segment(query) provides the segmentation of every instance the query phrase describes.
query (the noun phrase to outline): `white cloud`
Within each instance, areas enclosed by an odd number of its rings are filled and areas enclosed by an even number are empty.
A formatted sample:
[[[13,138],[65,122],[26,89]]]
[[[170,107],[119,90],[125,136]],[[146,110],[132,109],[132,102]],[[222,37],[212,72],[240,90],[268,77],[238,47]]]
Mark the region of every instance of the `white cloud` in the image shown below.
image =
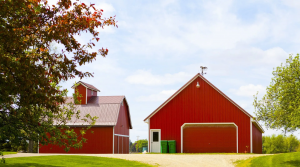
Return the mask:
[[[143,101],[147,102],[152,101],[162,101],[162,102],[167,100],[170,96],[174,94],[177,90],[164,90],[156,94],[154,94],[147,96],[141,96],[136,99],[138,101]]]
[[[284,4],[290,7],[295,8],[299,8],[300,6],[300,1],[298,0],[281,0]]]
[[[254,96],[257,92],[261,93],[264,93],[266,89],[264,86],[260,85],[247,84],[249,85],[242,86],[238,89],[230,89],[229,92],[231,92],[239,96],[253,97],[253,94]]]
[[[142,70],[138,70],[136,73],[126,78],[126,81],[132,84],[152,85],[167,85],[176,83],[181,82],[185,82],[193,76],[184,72],[181,72],[173,74],[158,75],[154,75],[149,71]]]

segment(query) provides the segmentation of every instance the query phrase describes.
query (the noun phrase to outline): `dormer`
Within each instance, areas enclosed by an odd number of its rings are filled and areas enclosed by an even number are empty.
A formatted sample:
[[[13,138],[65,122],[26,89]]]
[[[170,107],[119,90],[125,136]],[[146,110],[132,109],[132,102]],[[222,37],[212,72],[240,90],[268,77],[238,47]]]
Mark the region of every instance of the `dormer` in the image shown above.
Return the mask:
[[[97,96],[97,92],[99,92],[101,91],[92,85],[85,83],[81,81],[80,80],[77,84],[76,88],[75,85],[71,87],[74,89],[74,94],[77,90],[82,97],[77,99],[82,101],[81,102],[82,105],[87,104],[87,103],[90,99],[91,97],[96,96]]]

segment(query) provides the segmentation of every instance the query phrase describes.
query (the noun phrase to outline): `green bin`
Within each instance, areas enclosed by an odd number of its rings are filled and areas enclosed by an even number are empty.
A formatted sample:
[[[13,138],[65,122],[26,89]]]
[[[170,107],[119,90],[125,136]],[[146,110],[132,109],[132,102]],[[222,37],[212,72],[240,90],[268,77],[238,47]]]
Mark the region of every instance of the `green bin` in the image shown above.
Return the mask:
[[[170,140],[168,141],[169,153],[176,153],[176,141],[174,140]]]
[[[166,140],[161,140],[161,153],[168,153],[168,141]]]

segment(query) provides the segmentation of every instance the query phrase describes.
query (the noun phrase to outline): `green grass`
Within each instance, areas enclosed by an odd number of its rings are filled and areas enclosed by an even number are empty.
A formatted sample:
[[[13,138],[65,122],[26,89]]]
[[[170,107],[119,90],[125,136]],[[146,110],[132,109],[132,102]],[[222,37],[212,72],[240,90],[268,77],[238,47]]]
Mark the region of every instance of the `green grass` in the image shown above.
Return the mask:
[[[100,157],[86,156],[81,156],[63,155],[59,155],[57,156],[45,156],[29,157],[9,158],[5,158],[6,162],[7,163],[3,164],[0,163],[0,167],[78,167],[76,166],[85,167],[93,166],[102,167],[102,166],[109,167],[117,166],[130,167],[151,167],[151,165],[146,164],[135,161],[130,161],[121,159],[111,158]]]
[[[2,151],[3,155],[13,154],[17,154],[17,152],[3,152]]]
[[[205,154],[209,154],[224,155],[250,155],[254,153],[245,153],[247,154],[243,153],[146,153],[149,154],[168,154],[172,155],[170,154],[175,155],[194,155],[198,154],[196,155],[200,154],[198,155]]]
[[[300,165],[300,152],[296,152],[292,153],[285,153],[267,156],[257,157],[244,160],[240,160],[235,162],[236,166],[239,167],[299,167]]]

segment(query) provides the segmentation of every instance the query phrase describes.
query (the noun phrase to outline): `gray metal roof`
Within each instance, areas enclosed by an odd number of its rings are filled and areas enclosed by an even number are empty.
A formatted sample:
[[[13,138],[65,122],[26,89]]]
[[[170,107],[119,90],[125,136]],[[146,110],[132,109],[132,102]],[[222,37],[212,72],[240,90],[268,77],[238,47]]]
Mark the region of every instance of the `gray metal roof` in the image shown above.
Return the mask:
[[[94,96],[96,97],[91,97],[91,98],[86,105],[76,105],[76,109],[81,111],[80,112],[80,119],[78,119],[74,116],[71,120],[67,125],[73,126],[84,125],[89,125],[89,123],[84,122],[86,121],[81,120],[86,114],[90,114],[91,116],[92,117],[97,116],[98,118],[96,121],[95,125],[111,126],[115,126],[117,123],[120,109],[122,101],[125,99],[125,96]],[[65,104],[66,103],[73,102],[73,97],[67,97]],[[130,117],[130,112],[129,114],[129,119],[130,127],[132,128]],[[129,106],[128,109],[129,111]]]

